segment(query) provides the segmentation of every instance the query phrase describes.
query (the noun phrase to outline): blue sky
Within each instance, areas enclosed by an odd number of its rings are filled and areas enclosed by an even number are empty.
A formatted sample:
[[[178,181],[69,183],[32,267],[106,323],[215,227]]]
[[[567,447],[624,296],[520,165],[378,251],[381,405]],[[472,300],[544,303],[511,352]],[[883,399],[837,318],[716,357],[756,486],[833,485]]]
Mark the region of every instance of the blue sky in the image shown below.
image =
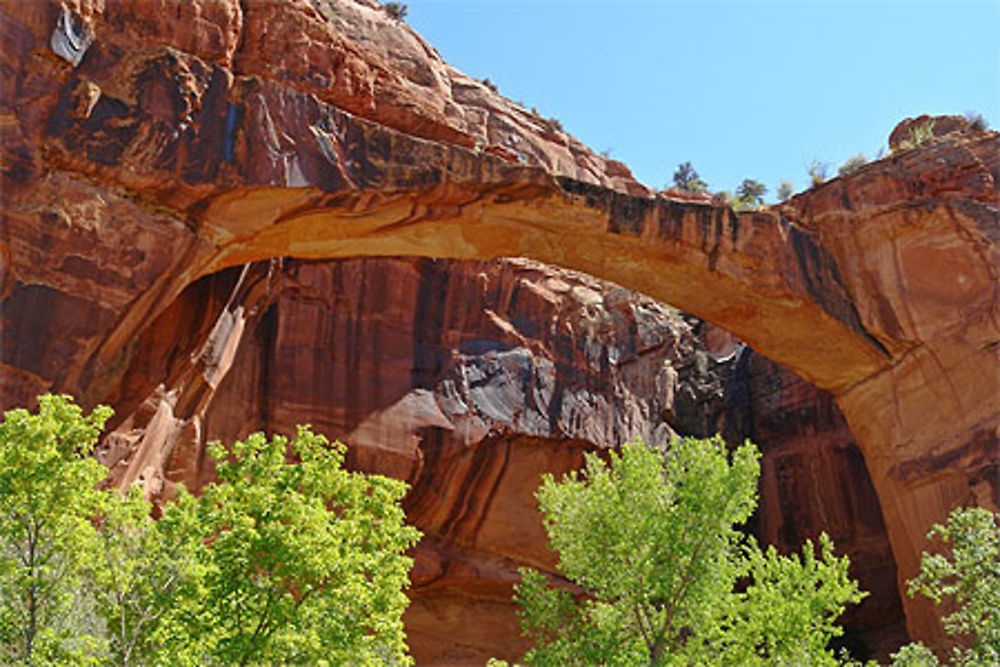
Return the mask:
[[[598,151],[606,150],[629,165],[639,180],[657,188],[670,181],[677,164],[689,159],[713,190],[732,190],[746,176],[767,184],[769,201],[779,180],[787,179],[803,190],[810,160],[830,162],[832,170],[858,151],[873,157],[899,119],[921,113],[981,112],[994,128],[1000,126],[1000,0],[760,0],[410,0],[408,20],[453,65],[473,76],[490,78],[503,94],[560,119],[567,130]]]

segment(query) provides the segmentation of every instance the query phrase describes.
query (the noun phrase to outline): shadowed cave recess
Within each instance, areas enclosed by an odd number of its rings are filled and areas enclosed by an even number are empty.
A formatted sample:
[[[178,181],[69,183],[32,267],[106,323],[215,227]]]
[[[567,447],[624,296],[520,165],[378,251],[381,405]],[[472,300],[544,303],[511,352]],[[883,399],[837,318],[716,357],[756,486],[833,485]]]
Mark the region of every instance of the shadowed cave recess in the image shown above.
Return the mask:
[[[204,450],[207,439],[230,441],[256,430],[288,434],[301,422],[348,443],[349,466],[405,479],[413,486],[405,501],[408,518],[427,535],[417,550],[406,629],[417,663],[458,664],[502,654],[513,657],[524,649],[510,595],[521,564],[555,570],[532,496],[541,472],[562,472],[580,465],[583,452],[640,437],[661,442],[673,434],[703,436],[721,432],[731,444],[750,437],[763,451],[759,507],[747,530],[786,553],[826,530],[852,562],[852,573],[872,595],[845,614],[843,643],[858,657],[885,657],[907,638],[892,555],[878,502],[861,455],[832,397],[702,320],[617,286],[581,274],[525,260],[481,262],[399,258],[301,261],[285,258],[227,269],[196,281],[141,334],[117,393],[109,398],[119,413],[100,455],[120,483],[140,478],[167,496],[175,482],[196,488],[214,475]],[[169,426],[157,421],[165,403],[173,407]],[[217,370],[213,388],[203,383],[207,366]]]

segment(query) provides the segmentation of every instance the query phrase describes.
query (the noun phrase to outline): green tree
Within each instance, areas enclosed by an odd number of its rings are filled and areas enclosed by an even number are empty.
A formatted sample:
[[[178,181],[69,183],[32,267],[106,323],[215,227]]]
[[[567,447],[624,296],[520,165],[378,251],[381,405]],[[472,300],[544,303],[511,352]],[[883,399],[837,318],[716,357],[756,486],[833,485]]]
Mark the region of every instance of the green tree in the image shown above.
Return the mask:
[[[392,18],[398,21],[404,21],[408,13],[408,5],[400,2],[387,2],[382,5],[386,13]]]
[[[939,603],[948,597],[953,601],[955,610],[943,618],[945,629],[950,635],[967,639],[969,645],[956,647],[951,655],[955,665],[1000,665],[1000,515],[983,508],[958,508],[951,513],[945,525],[934,525],[928,535],[930,539],[937,537],[950,546],[950,553],[923,554],[920,574],[909,582],[909,595],[922,594]],[[921,644],[910,644],[894,656],[894,666],[938,664],[932,653]]]
[[[698,193],[702,193],[707,191],[707,183],[701,179],[697,171],[693,168],[692,163],[689,161],[680,164],[673,175],[673,185],[676,189],[687,192]]]
[[[216,442],[208,448],[217,463],[219,483],[207,486],[200,500],[201,520],[209,538],[203,619],[211,625],[201,635],[214,637],[208,652],[223,663],[246,664],[250,662],[327,664],[408,663],[401,615],[408,601],[403,591],[412,561],[403,553],[419,539],[419,531],[406,525],[399,501],[407,489],[405,483],[378,476],[347,472],[342,468],[344,448],[301,426],[291,443],[284,437],[255,434],[228,450]]]
[[[582,595],[550,584],[542,574],[526,569],[515,597],[521,606],[522,627],[535,646],[524,658],[531,665],[579,665],[602,664],[642,665],[705,664],[834,664],[826,643],[841,631],[833,622],[848,602],[857,602],[864,596],[847,576],[847,559],[834,557],[828,537],[821,536],[819,557],[808,542],[801,558],[779,556],[773,549],[763,552],[737,530],[755,508],[759,453],[749,442],[729,455],[722,439],[701,440],[676,438],[664,453],[636,442],[608,455],[608,464],[595,454],[587,455],[585,468],[558,481],[545,475],[537,495],[551,545],[559,553],[558,572],[585,591]]]
[[[779,201],[786,201],[794,194],[795,190],[794,184],[786,180],[784,180],[779,183],[777,190],[777,194]]]
[[[87,415],[67,396],[41,395],[37,415],[21,409],[7,411],[0,426],[0,624],[0,659],[27,664],[84,664],[97,649],[97,634],[86,626],[79,593],[84,569],[96,555],[97,533],[90,520],[106,495],[95,487],[107,472],[91,455],[100,432],[112,411],[101,405]]]
[[[198,665],[204,662],[200,637],[189,633],[189,617],[196,613],[203,594],[202,586],[205,554],[204,531],[198,521],[197,500],[181,488],[174,500],[163,505],[161,518],[154,521],[151,517],[152,505],[143,498],[141,486],[135,485],[122,497],[112,490],[97,517],[98,531],[98,556],[87,570],[96,615],[103,621],[108,644],[106,661],[112,665],[156,664],[156,658],[169,653],[171,665]]]
[[[864,154],[860,153],[851,157],[842,164],[838,169],[838,175],[843,176],[850,174],[866,164],[867,164],[868,160]]]
[[[757,210],[763,203],[763,197],[767,190],[766,186],[758,181],[751,179],[744,179],[741,184],[737,187],[735,194],[734,207],[739,210]]]
[[[0,645],[0,662],[34,665],[137,664],[199,665],[264,663],[351,664],[407,664],[401,615],[408,601],[403,591],[411,562],[403,553],[420,538],[417,530],[404,524],[400,500],[406,487],[403,482],[342,470],[344,447],[301,427],[293,440],[256,434],[228,450],[215,442],[209,447],[219,470],[219,482],[207,486],[199,499],[179,489],[176,498],[160,507],[161,518],[151,520],[151,506],[137,485],[122,496],[117,489],[98,489],[107,471],[90,455],[110,410],[101,406],[86,417],[68,396],[41,396],[37,415],[23,410],[8,411],[0,425]]]

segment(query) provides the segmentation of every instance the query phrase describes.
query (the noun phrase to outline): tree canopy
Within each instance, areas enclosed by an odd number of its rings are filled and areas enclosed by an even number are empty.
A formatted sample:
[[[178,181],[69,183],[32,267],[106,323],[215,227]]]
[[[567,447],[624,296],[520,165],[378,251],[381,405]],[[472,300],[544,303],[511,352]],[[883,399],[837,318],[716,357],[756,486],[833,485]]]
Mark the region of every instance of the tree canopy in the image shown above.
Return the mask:
[[[673,175],[673,185],[676,189],[687,192],[698,193],[706,192],[708,187],[706,182],[701,179],[697,171],[693,168],[692,163],[689,161],[679,164]]]
[[[204,489],[199,515],[210,544],[203,608],[215,643],[211,651],[222,663],[246,664],[251,658],[271,662],[327,663],[405,661],[406,648],[401,615],[409,601],[403,592],[412,560],[402,554],[420,538],[417,529],[405,525],[400,501],[407,486],[402,482],[378,476],[347,472],[342,468],[344,448],[301,426],[291,443],[280,435],[269,439],[259,432],[227,449],[215,442],[209,451],[217,462],[219,482]],[[284,462],[289,452],[297,463]]]
[[[759,453],[749,442],[729,454],[721,439],[702,440],[687,438],[674,440],[664,452],[636,442],[608,455],[607,463],[595,453],[587,456],[585,468],[558,481],[545,475],[537,495],[551,545],[559,555],[557,570],[577,588],[553,586],[542,573],[526,569],[515,597],[522,608],[522,627],[535,646],[523,659],[530,665],[579,665],[602,664],[647,665],[728,664],[835,664],[827,642],[842,631],[834,622],[847,604],[860,601],[864,595],[847,575],[848,559],[835,556],[829,537],[820,536],[819,551],[808,541],[801,555],[784,556],[761,549],[738,529],[755,508]]]
[[[411,559],[403,553],[419,539],[419,531],[405,524],[400,501],[406,489],[404,482],[343,470],[344,446],[301,426],[293,439],[256,433],[228,448],[216,442],[208,448],[217,465],[220,481],[208,485],[197,498],[180,488],[174,501],[163,503],[159,520],[150,519],[152,507],[137,485],[123,494],[98,488],[107,471],[90,455],[110,410],[99,406],[87,417],[67,396],[42,396],[37,415],[20,409],[7,412],[0,426],[0,596],[0,661],[33,664],[167,664],[171,665],[409,663],[402,622]]]

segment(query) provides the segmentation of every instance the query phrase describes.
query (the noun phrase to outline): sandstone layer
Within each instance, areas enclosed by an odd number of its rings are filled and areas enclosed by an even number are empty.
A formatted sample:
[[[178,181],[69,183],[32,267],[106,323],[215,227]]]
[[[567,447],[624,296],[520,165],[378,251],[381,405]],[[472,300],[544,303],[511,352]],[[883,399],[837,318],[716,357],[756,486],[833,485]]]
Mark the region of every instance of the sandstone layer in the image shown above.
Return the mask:
[[[126,451],[114,474],[168,482],[199,473],[197,457],[211,411],[244,346],[244,334],[265,322],[288,259],[394,256],[482,259],[518,255],[595,275],[676,305],[723,327],[836,397],[868,470],[884,517],[900,581],[914,575],[927,528],[958,504],[1000,505],[1000,221],[1000,137],[960,127],[798,196],[778,209],[738,215],[722,207],[661,196],[636,183],[624,166],[596,156],[550,121],[533,116],[447,65],[418,35],[368,2],[241,3],[236,0],[24,3],[0,0],[0,125],[3,175],[2,396],[4,405],[25,404],[37,392],[51,389],[118,403],[123,421],[104,447],[110,462]],[[233,292],[200,314],[211,327],[205,340],[186,339],[190,356],[159,385],[136,370],[149,346],[171,346],[197,327],[170,328],[168,313],[184,313],[185,293],[205,288],[203,281],[230,281]],[[417,395],[388,417],[377,417],[356,434],[386,449],[360,464],[412,476],[412,442],[381,442],[399,420],[461,430],[448,415],[425,414],[426,399]],[[905,599],[908,629],[916,636],[939,643],[942,632],[933,608]],[[486,461],[464,464],[487,472]]]

